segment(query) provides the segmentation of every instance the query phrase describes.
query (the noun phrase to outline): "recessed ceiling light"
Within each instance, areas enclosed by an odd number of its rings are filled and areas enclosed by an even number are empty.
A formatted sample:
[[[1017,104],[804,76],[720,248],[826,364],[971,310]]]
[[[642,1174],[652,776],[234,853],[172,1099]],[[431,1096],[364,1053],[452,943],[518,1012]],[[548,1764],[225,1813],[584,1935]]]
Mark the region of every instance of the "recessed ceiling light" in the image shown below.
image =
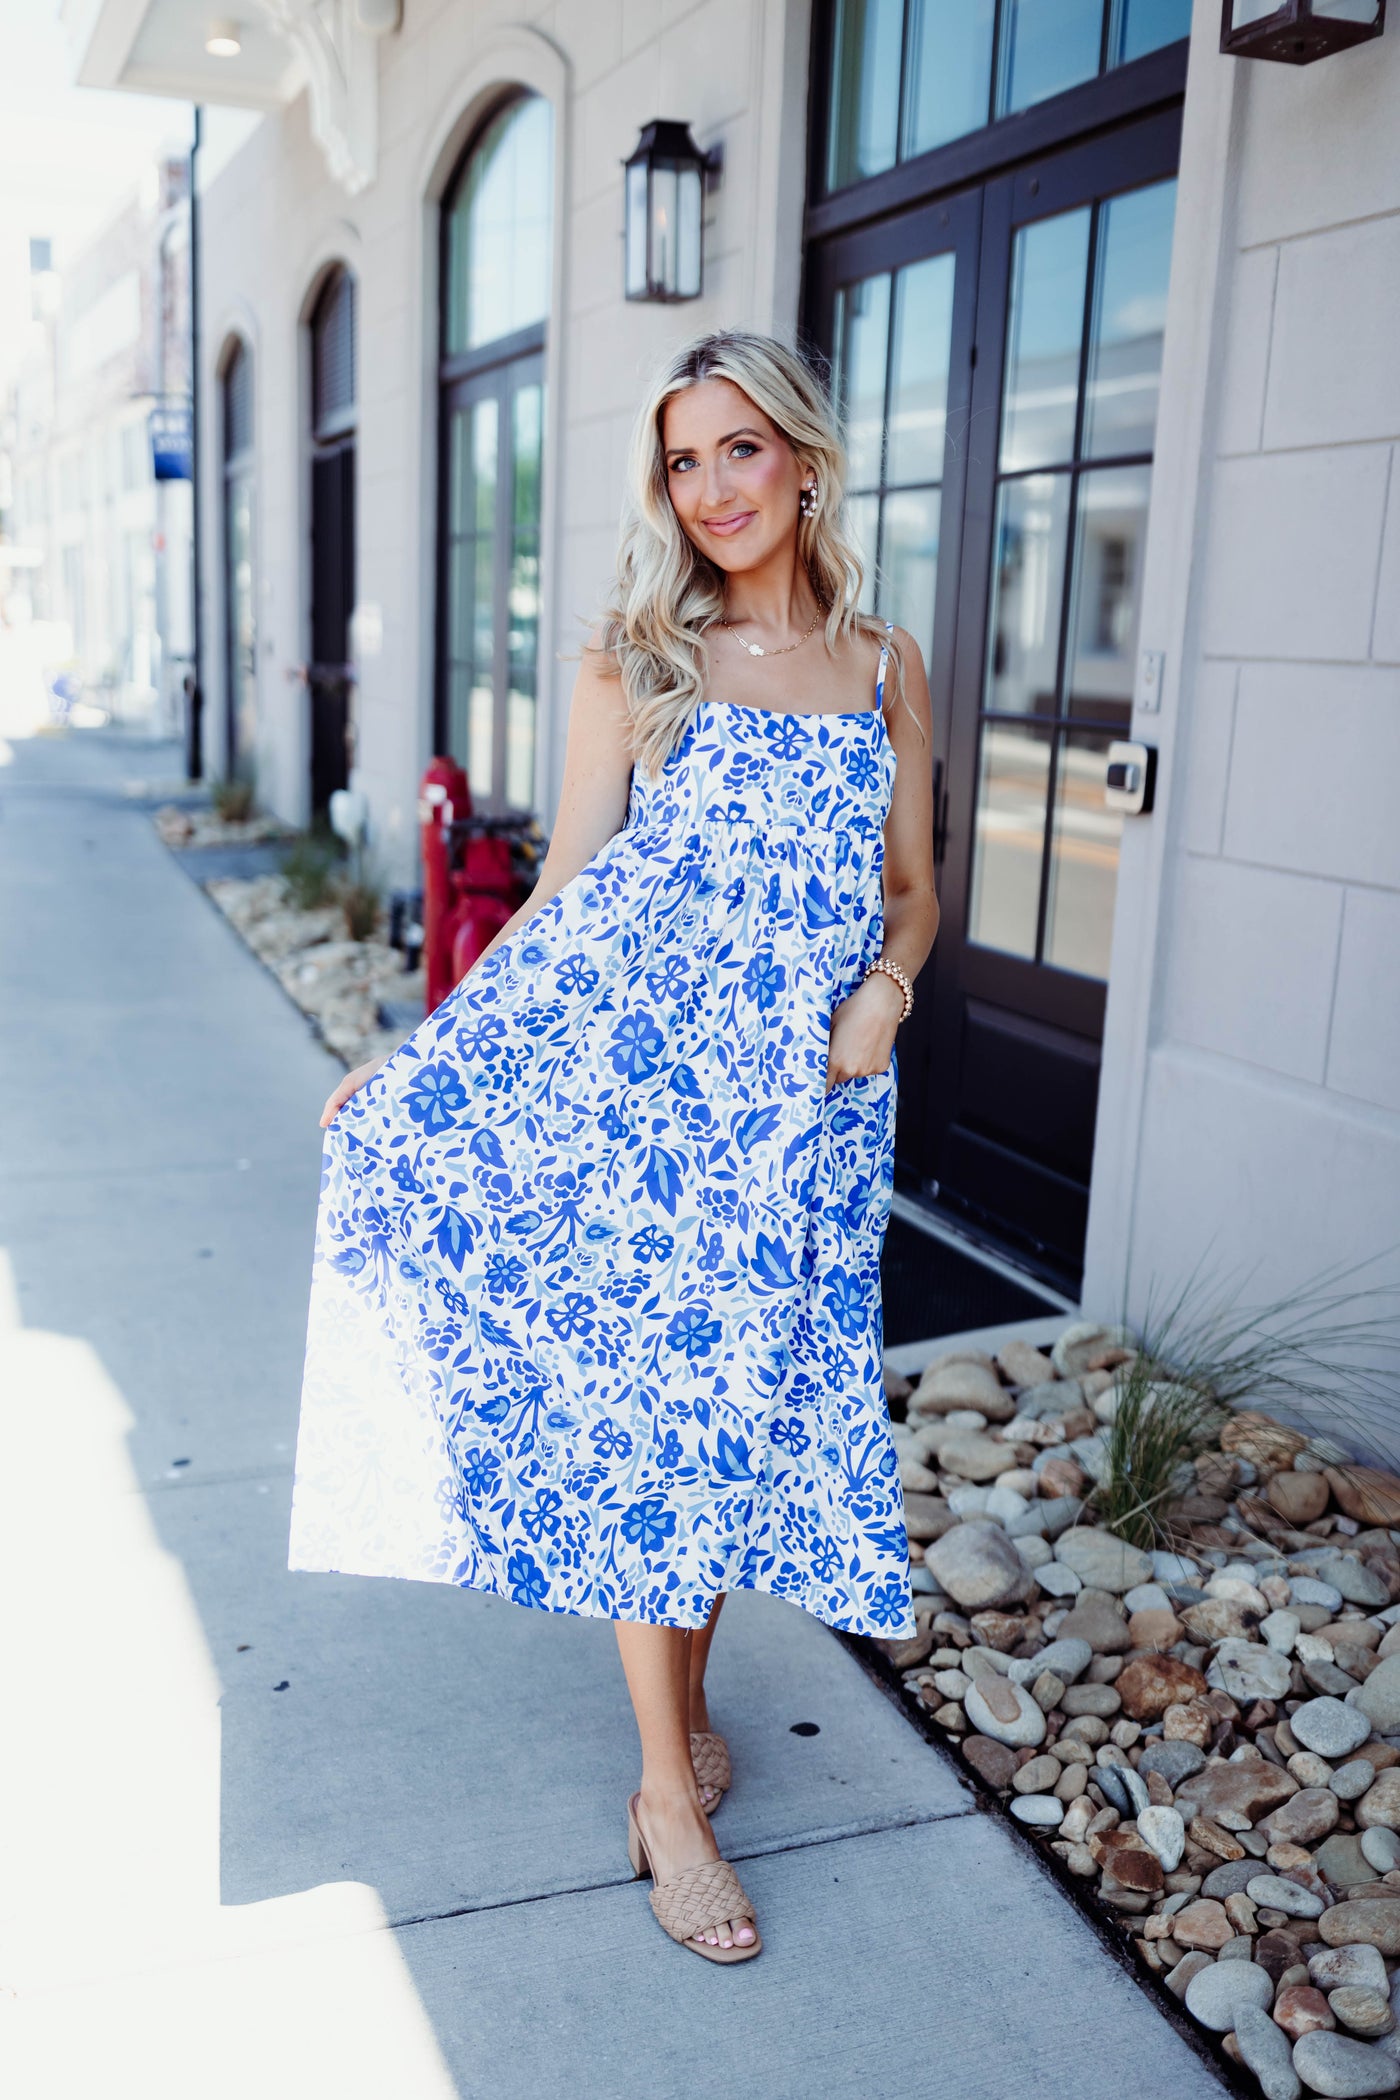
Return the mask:
[[[241,51],[241,37],[239,23],[226,19],[215,19],[208,24],[205,40],[205,49],[211,55],[222,58],[237,57]]]

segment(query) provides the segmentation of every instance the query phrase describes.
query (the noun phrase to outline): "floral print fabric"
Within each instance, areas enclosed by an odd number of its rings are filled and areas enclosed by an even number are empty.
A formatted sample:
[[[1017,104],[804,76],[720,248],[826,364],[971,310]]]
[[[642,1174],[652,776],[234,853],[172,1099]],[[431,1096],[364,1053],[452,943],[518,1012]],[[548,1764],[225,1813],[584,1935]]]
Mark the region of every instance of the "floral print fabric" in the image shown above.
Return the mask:
[[[703,700],[660,775],[634,774],[626,824],[584,869],[466,979],[338,1114],[326,1135],[289,1556],[291,1567],[426,1579],[486,1590],[535,1608],[684,1627],[703,1625],[716,1593],[748,1587],[783,1595],[837,1628],[890,1637],[914,1633],[902,1499],[883,1390],[879,1262],[892,1188],[896,1068],[825,1088],[829,1021],[881,949],[883,835],[896,765],[880,710],[795,716]]]

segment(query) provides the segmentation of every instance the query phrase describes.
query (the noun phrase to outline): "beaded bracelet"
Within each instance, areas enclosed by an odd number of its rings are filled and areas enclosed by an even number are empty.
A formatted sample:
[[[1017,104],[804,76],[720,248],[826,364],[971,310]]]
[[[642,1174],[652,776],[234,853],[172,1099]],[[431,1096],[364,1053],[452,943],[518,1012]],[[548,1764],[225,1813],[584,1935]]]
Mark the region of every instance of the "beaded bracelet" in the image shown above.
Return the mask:
[[[912,1012],[914,1003],[912,986],[907,975],[898,964],[882,956],[871,965],[867,975],[879,972],[888,975],[901,990],[903,998],[903,1010],[900,1018],[901,1024],[908,1019]]]

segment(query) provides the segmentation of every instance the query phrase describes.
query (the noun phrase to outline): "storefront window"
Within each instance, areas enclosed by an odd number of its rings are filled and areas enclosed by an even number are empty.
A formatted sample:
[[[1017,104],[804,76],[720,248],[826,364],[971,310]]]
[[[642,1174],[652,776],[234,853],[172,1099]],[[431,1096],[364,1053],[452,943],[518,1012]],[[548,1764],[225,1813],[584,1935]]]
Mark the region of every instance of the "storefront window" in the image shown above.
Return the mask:
[[[926,650],[932,643],[945,455],[955,261],[949,252],[840,287],[835,298],[836,385],[845,423],[848,451],[848,516],[866,565],[865,608],[908,629]]]
[[[441,372],[442,486],[442,558],[439,593],[439,741],[467,770],[474,798],[486,806],[526,811],[534,804],[544,397],[543,355],[551,266],[551,110],[542,97],[517,97],[492,120],[465,161],[444,205],[443,358]]]
[[[1191,0],[831,0],[825,187],[835,192],[1053,96],[1189,35]]]

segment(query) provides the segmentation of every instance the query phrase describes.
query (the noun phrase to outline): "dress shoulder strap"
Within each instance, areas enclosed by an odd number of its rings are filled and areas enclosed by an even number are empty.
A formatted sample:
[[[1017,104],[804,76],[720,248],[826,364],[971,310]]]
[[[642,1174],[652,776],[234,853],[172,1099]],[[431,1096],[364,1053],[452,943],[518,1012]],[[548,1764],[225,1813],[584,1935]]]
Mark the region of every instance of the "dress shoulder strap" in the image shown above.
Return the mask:
[[[876,704],[876,711],[883,709],[884,690],[889,654],[889,642],[882,643],[877,675]],[[893,633],[894,623],[888,620],[885,624],[887,636]]]

